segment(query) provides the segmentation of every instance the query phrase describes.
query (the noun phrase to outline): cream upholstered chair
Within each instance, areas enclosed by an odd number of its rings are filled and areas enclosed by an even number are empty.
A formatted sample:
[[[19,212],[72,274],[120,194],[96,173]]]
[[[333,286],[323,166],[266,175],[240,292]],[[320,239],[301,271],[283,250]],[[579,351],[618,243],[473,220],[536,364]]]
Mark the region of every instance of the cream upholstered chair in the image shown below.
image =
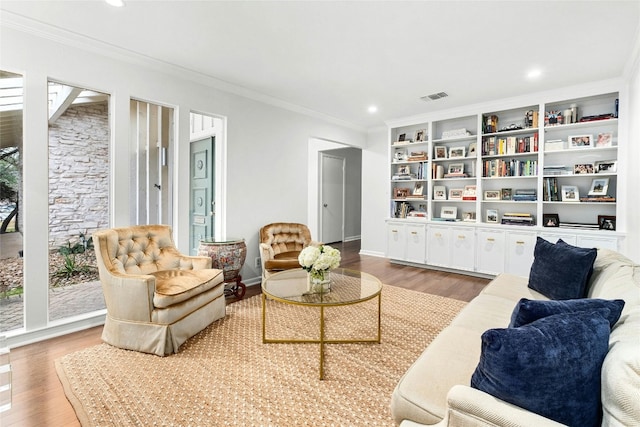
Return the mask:
[[[225,316],[226,304],[224,296],[223,271],[211,268],[212,258],[200,256],[185,256],[178,251],[174,244],[170,227],[165,225],[142,225],[96,231],[93,236],[96,257],[107,309],[107,314],[102,336],[104,341],[117,347],[163,356],[178,352],[179,347],[189,338],[205,328],[212,322]]]
[[[298,223],[284,223],[280,222],[266,225],[260,229],[260,241],[259,245],[261,260],[263,280],[267,278],[272,274],[279,271],[301,267],[298,261],[298,256],[302,249],[310,245],[319,245],[319,242],[312,241],[310,231],[306,225]]]

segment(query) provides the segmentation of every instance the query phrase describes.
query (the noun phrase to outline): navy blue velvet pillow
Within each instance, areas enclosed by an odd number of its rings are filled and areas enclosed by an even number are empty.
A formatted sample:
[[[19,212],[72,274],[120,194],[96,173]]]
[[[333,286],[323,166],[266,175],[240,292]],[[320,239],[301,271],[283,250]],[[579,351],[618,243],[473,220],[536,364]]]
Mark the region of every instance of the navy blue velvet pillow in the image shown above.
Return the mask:
[[[516,305],[512,313],[509,328],[519,327],[530,323],[541,318],[557,314],[590,311],[600,311],[603,316],[608,320],[611,328],[613,328],[620,316],[626,301],[619,299],[615,300],[593,299],[589,298],[558,301],[554,301],[530,300],[523,297]]]
[[[586,427],[600,425],[602,413],[600,396],[601,388],[601,367],[608,350],[610,329],[609,321],[597,311],[554,315],[540,319],[522,327],[487,330],[482,336],[482,351],[479,363],[471,379],[471,386],[505,401],[566,425]]]
[[[597,255],[597,249],[580,248],[570,245],[560,240],[555,244],[538,237],[534,251],[534,261],[531,267],[528,286],[553,300],[561,300],[581,298],[586,297],[588,280],[593,270],[593,264]]]

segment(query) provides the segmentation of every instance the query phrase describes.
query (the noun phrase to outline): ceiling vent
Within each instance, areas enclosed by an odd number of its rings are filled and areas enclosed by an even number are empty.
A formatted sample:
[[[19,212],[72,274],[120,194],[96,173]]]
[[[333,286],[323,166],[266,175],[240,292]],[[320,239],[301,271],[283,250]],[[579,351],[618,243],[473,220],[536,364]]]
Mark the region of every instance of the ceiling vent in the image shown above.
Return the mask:
[[[448,96],[449,95],[445,92],[438,92],[440,93],[436,93],[421,97],[420,99],[426,102],[440,99]]]

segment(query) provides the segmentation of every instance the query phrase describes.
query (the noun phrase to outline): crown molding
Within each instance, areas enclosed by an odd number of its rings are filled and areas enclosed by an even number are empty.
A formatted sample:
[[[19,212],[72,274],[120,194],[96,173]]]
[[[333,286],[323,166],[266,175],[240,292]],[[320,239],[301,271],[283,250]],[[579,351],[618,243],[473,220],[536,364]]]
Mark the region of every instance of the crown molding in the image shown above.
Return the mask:
[[[152,69],[196,83],[266,104],[318,119],[362,133],[366,133],[366,128],[348,121],[314,110],[222,80],[206,74],[183,67],[179,65],[160,60],[117,46],[40,21],[7,11],[3,9],[0,14],[0,25],[11,29],[99,55],[120,61]]]

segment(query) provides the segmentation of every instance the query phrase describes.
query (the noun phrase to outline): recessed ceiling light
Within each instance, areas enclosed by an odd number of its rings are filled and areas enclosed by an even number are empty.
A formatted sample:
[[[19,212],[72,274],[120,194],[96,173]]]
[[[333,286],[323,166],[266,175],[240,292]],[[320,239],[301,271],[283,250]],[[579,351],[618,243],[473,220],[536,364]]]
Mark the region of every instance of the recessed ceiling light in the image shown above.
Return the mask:
[[[124,5],[124,1],[122,0],[104,0],[110,5],[116,7],[123,7]]]
[[[367,111],[372,114],[376,113],[378,111],[378,107],[374,105],[372,105],[368,107]]]
[[[536,68],[531,70],[527,73],[527,78],[530,79],[534,79],[538,78],[542,75],[542,71],[541,70]]]

